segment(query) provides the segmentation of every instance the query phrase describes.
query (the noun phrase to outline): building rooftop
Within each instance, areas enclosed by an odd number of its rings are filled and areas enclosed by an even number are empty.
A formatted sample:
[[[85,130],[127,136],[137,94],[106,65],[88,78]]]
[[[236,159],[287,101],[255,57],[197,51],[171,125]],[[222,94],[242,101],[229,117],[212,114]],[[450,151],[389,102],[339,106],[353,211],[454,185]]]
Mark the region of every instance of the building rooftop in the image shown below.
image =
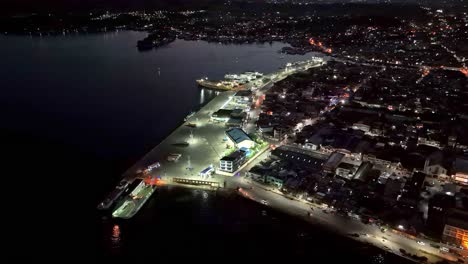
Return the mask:
[[[456,172],[467,173],[468,173],[468,157],[457,157],[455,161],[454,168]]]
[[[333,152],[335,153],[332,153],[324,165],[324,167],[329,166],[335,168],[341,161],[344,157],[345,155],[343,153],[337,152]]]
[[[223,109],[219,109],[219,110],[213,113],[212,115],[213,117],[222,118],[228,118],[230,117],[232,112],[233,112],[233,110]]]
[[[221,160],[228,161],[233,161],[243,156],[244,154],[245,156],[245,152],[242,150],[239,150],[235,151],[228,155],[222,158]]]
[[[285,149],[286,148],[280,147],[272,151],[272,155],[282,159],[287,160],[291,162],[302,164],[312,168],[315,168],[316,170],[320,170],[323,162],[324,162],[324,160],[307,154],[294,151]]]
[[[341,162],[338,166],[337,168],[347,169],[350,170],[354,168],[356,166],[354,165],[349,163],[343,162]]]
[[[451,209],[448,211],[447,218],[447,224],[453,226],[463,229],[468,230],[468,212],[458,209]]]
[[[253,141],[242,129],[238,128],[233,128],[231,129],[226,131],[227,136],[234,142],[237,144],[247,140]]]
[[[428,161],[428,165],[443,165],[444,158],[443,155],[442,151],[440,151],[438,150],[429,155],[427,159]]]
[[[370,179],[369,178],[370,172],[373,166],[373,164],[369,162],[363,162],[358,169],[353,178],[353,180],[357,180],[361,181],[366,182]]]
[[[243,97],[252,96],[252,91],[248,90],[244,90],[236,92],[235,96],[241,96]]]
[[[226,124],[229,126],[240,126],[242,123],[244,121],[240,118],[231,118],[233,117],[229,118]]]

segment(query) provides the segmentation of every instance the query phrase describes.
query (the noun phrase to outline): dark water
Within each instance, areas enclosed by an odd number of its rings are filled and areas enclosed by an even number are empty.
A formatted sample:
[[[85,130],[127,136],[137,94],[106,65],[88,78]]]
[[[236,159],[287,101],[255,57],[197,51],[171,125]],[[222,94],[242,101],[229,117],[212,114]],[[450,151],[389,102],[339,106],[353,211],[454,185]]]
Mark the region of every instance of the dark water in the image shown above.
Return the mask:
[[[210,91],[200,92],[195,83],[196,79],[206,76],[216,79],[222,77],[225,73],[252,70],[271,72],[291,60],[299,60],[305,56],[289,56],[281,61],[276,51],[285,45],[277,43],[271,45],[223,45],[195,42],[177,41],[164,48],[148,52],[138,52],[135,46],[136,41],[146,34],[137,32],[120,32],[115,33],[57,37],[0,37],[1,44],[0,55],[1,59],[0,84],[6,93],[0,97],[1,109],[10,114],[2,116],[8,125],[27,132],[42,133],[51,138],[63,141],[99,155],[124,157],[130,154],[142,154],[149,148],[155,145],[187,115],[196,106],[213,95]]]
[[[204,259],[231,258],[242,260],[248,255],[260,260],[278,256],[296,259],[326,259],[337,261],[343,258],[368,263],[386,254],[269,210],[236,196],[225,196],[209,192],[207,197],[199,191],[172,189],[161,189],[135,218],[129,221],[106,220],[93,209],[118,179],[122,172],[166,136],[190,111],[211,98],[215,93],[198,89],[193,81],[201,77],[220,78],[226,73],[252,70],[270,72],[290,61],[304,60],[308,56],[286,56],[282,60],[277,52],[284,44],[262,45],[223,45],[200,42],[177,41],[162,49],[141,53],[136,50],[134,43],[145,35],[135,31],[103,34],[51,37],[0,36],[0,131],[2,152],[8,156],[2,171],[3,179],[12,179],[13,183],[2,186],[21,186],[21,189],[11,188],[12,193],[3,209],[8,215],[5,233],[12,232],[8,239],[9,245],[18,249],[17,255],[56,255],[62,252],[77,251],[66,258],[83,256],[84,248],[91,246],[98,257],[109,259],[141,256],[148,258],[199,256]],[[118,223],[121,233],[118,239],[112,236],[113,228]],[[81,241],[80,236],[91,231],[92,235]],[[88,215],[80,211],[83,206],[93,213]],[[385,256],[386,262],[398,260]],[[51,238],[53,233],[60,233],[56,239]]]
[[[277,43],[262,45],[229,45],[192,41],[176,41],[165,47],[147,52],[139,52],[136,48],[136,41],[144,37],[146,33],[126,31],[114,33],[41,37],[0,36],[0,131],[13,151],[19,151],[18,155],[35,152],[33,157],[54,156],[38,163],[46,168],[61,165],[68,176],[91,178],[94,182],[92,186],[95,202],[111,189],[123,172],[156,145],[178,125],[188,113],[215,95],[213,91],[199,89],[194,80],[206,76],[212,79],[222,78],[224,74],[254,70],[267,73],[274,71],[288,62],[302,60],[310,56],[281,56],[277,52],[285,44]],[[80,166],[76,166],[75,160],[80,160]]]
[[[189,257],[195,260],[208,259],[225,259],[239,261],[258,261],[286,259],[290,261],[313,261],[317,263],[330,262],[335,263],[345,261],[351,263],[407,263],[400,258],[344,237],[339,236],[319,226],[314,226],[275,211],[231,193],[213,192],[198,190],[183,189],[175,187],[164,187],[156,192],[142,212],[129,221],[120,221],[113,219],[104,219],[99,229],[101,256],[106,259],[123,259],[135,257],[149,258],[154,257],[168,257],[173,260]]]
[[[0,36],[0,85],[2,92],[0,99],[0,129],[12,131],[17,134],[30,135],[62,145],[66,148],[113,163],[107,167],[116,178],[127,168],[151,149],[183,120],[190,111],[213,96],[215,92],[199,89],[194,80],[206,76],[212,79],[220,79],[224,74],[254,70],[262,72],[272,72],[289,61],[302,60],[310,56],[286,56],[282,60],[277,52],[284,45],[279,43],[260,45],[224,45],[193,41],[177,41],[163,48],[147,52],[138,52],[135,46],[137,40],[144,37],[146,33],[125,31],[117,33],[44,37]]]

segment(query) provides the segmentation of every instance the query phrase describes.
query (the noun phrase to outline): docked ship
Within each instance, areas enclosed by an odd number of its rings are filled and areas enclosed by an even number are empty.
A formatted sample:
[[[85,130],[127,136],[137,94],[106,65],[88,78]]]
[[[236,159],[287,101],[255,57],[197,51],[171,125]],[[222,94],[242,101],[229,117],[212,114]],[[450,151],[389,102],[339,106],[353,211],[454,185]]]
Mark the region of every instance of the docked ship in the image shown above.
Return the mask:
[[[244,72],[246,73],[238,74],[227,74],[223,77],[227,80],[231,80],[236,81],[240,83],[246,83],[263,77],[263,74],[258,72]]]
[[[197,84],[205,88],[216,90],[224,91],[237,90],[243,90],[245,87],[237,82],[235,81],[220,81],[218,82],[210,81],[205,78],[206,79],[202,79],[196,80]]]
[[[113,204],[126,190],[130,184],[131,183],[124,179],[125,180],[120,181],[120,182],[110,194],[96,207],[101,210],[106,210],[110,208]]]
[[[143,206],[151,196],[154,192],[156,190],[156,186],[145,181],[141,181],[138,185],[112,213],[112,217],[119,218],[128,219],[134,216]]]

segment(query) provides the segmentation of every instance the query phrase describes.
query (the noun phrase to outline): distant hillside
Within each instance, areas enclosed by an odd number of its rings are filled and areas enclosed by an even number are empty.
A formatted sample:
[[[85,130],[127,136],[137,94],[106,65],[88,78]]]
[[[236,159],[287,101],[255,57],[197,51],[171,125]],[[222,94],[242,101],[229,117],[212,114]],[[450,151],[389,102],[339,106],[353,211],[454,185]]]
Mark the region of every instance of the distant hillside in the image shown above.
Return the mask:
[[[217,4],[222,4],[225,0],[2,0],[0,12],[7,13],[51,12],[67,12],[71,11],[75,12],[106,9],[115,10],[155,9],[170,8],[194,8],[210,6]]]
[[[199,0],[1,0],[0,14],[15,14],[37,12],[85,12],[95,10],[105,10],[118,11],[150,9],[184,9],[205,8],[209,7],[215,9],[222,6],[228,8],[223,4],[230,1],[234,5],[241,3],[252,3],[256,4],[276,2],[287,3],[293,0]],[[380,3],[408,3],[406,4],[422,3],[426,5],[432,5],[444,7],[456,5],[466,5],[468,1],[464,0],[303,0],[301,1],[316,4],[343,3],[369,3],[373,4]],[[294,0],[295,3],[301,0]]]

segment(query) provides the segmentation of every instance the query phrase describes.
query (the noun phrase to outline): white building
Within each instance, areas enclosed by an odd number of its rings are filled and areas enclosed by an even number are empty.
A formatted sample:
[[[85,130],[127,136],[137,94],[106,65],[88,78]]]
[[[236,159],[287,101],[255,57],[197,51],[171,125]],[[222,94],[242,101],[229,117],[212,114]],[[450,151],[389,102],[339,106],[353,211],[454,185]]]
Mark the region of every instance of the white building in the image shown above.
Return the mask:
[[[224,157],[220,160],[220,168],[218,168],[222,171],[231,173],[234,172],[244,163],[245,159],[245,152],[241,150],[237,150],[229,155]]]
[[[248,136],[246,132],[239,128],[233,128],[231,129],[226,131],[226,134],[229,139],[235,147],[239,149],[244,147],[245,148],[249,149],[255,146],[255,141],[254,141]]]

